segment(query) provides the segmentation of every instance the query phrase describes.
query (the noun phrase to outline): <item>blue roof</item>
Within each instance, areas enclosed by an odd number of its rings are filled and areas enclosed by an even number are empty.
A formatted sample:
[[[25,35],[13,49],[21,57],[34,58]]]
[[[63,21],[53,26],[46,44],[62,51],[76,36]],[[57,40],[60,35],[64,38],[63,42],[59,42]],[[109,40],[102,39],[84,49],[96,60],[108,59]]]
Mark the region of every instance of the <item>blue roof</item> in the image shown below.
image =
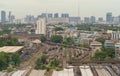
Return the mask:
[[[75,30],[75,27],[69,27],[70,30]]]

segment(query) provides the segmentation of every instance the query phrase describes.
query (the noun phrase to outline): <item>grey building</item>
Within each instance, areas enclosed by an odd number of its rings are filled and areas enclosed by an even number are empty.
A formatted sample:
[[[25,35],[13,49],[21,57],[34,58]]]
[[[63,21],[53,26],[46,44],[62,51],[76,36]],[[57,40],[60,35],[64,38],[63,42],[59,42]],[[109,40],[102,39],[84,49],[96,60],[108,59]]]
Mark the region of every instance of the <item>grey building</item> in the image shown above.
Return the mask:
[[[69,17],[69,23],[79,23],[81,19],[80,17]]]
[[[61,16],[63,18],[69,18],[69,14],[67,13],[62,13]]]
[[[59,14],[57,13],[55,13],[54,16],[54,18],[59,18]]]
[[[88,17],[84,17],[84,23],[90,23],[90,18]]]
[[[112,23],[113,21],[112,13],[110,12],[106,14],[106,22],[108,23]]]
[[[98,20],[98,22],[103,22],[103,17],[99,17]]]
[[[91,16],[90,19],[90,23],[95,23],[96,21],[96,17],[95,16]]]
[[[1,23],[5,23],[6,21],[6,12],[5,11],[1,11]]]
[[[10,23],[11,21],[11,11],[9,11],[8,19]]]
[[[52,13],[48,13],[48,18],[53,18],[53,14]]]

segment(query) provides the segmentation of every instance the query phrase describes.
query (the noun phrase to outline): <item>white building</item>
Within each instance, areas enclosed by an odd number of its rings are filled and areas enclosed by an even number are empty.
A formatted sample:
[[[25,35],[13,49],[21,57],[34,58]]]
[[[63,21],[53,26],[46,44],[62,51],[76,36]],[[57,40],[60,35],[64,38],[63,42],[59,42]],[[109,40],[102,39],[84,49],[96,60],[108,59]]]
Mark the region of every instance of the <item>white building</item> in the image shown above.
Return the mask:
[[[37,25],[35,25],[35,34],[44,34],[45,36],[46,32],[46,20],[45,19],[41,19],[37,21]]]

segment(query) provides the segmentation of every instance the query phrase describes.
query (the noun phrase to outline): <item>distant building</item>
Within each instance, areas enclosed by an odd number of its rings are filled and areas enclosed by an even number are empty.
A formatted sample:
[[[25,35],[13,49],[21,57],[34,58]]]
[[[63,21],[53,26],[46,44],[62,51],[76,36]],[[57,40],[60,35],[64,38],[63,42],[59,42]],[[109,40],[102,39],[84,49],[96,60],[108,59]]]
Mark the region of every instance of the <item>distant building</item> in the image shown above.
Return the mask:
[[[27,15],[25,18],[25,23],[26,23],[30,24],[35,23],[35,19],[33,15]]]
[[[52,24],[65,23],[69,23],[69,18],[48,18],[47,21],[48,24]]]
[[[53,18],[53,14],[52,13],[48,13],[48,18]]]
[[[88,17],[84,17],[84,23],[90,23],[90,18]]]
[[[99,17],[98,20],[98,22],[103,22],[103,20],[104,22],[103,17]]]
[[[1,11],[1,23],[5,23],[6,21],[6,12],[5,11]]]
[[[59,18],[59,14],[57,13],[55,13],[54,16],[54,18]]]
[[[90,19],[90,23],[95,23],[96,21],[96,20],[95,16],[91,16]]]
[[[42,13],[41,16],[43,18],[47,18],[47,13]]]
[[[41,19],[39,20],[38,20],[36,25],[35,26],[35,34],[42,34],[46,35],[46,20],[45,19]]]
[[[81,20],[80,17],[69,17],[69,23],[73,23],[72,24],[76,23],[80,23]]]
[[[118,16],[118,21],[120,24],[120,16]]]
[[[9,23],[13,23],[15,19],[15,18],[14,14],[13,16],[10,10],[8,17],[8,21]]]
[[[61,16],[63,18],[69,18],[69,14],[67,13],[62,13]]]
[[[119,18],[117,17],[113,17],[113,23],[119,23]]]
[[[106,14],[106,22],[108,23],[112,23],[113,21],[112,13],[110,12]]]
[[[11,22],[11,12],[10,10],[8,17],[9,23]]]

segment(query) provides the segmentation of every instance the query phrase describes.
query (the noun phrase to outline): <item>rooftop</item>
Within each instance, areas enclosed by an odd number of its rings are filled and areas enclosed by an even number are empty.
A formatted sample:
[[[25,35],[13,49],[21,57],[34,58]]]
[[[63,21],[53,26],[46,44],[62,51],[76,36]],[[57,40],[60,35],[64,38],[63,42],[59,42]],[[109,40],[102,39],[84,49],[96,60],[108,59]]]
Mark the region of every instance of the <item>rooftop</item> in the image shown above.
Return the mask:
[[[13,53],[18,51],[24,47],[22,46],[3,46],[5,47],[0,47],[0,52]]]

